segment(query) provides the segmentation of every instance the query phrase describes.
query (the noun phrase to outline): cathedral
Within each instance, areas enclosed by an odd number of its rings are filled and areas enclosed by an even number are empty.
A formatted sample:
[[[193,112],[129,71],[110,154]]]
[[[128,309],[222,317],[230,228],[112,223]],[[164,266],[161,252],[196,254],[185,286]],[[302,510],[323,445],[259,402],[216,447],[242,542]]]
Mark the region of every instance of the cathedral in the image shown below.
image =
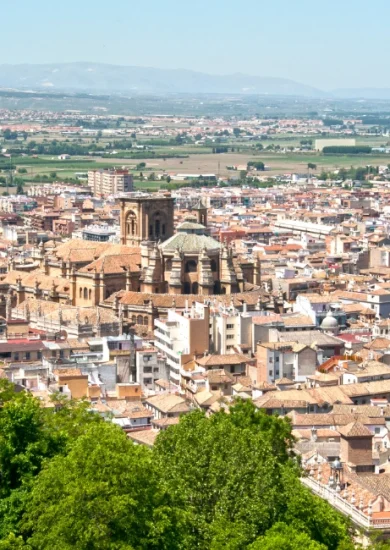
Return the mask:
[[[243,272],[234,265],[232,251],[208,235],[207,226],[207,208],[203,205],[201,199],[193,210],[195,215],[188,218],[178,226],[175,234],[173,229],[174,202],[170,195],[159,199],[149,195],[147,198],[121,199],[121,243],[129,246],[140,245],[141,258],[140,291],[156,293],[201,295],[228,294],[242,291],[244,286]]]
[[[153,318],[165,315],[169,307],[179,307],[186,302],[212,300],[226,304],[235,302],[237,308],[245,303],[248,309],[258,309],[258,302],[265,304],[267,300],[259,286],[259,266],[257,262],[238,256],[232,249],[210,236],[207,226],[207,209],[200,200],[190,216],[174,229],[174,199],[167,193],[120,198],[120,209],[121,244],[103,243],[75,239],[60,243],[49,242],[38,246],[33,253],[34,263],[27,269],[13,265],[10,260],[8,272],[0,283],[0,290],[4,296],[8,292],[14,308],[27,300],[44,300],[77,308],[100,307],[113,309],[115,314],[125,316],[134,324],[147,326],[149,331],[153,329]]]

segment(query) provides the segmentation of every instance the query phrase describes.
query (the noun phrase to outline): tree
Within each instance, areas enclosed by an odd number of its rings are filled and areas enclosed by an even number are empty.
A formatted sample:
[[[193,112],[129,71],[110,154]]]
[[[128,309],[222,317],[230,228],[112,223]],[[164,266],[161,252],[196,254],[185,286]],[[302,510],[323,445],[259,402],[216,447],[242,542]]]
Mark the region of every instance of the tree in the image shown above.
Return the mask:
[[[166,182],[169,183],[171,182],[171,178],[169,174],[166,178]]]
[[[158,549],[165,550],[177,548],[174,523],[169,516],[171,509],[167,500],[158,487],[158,481],[153,466],[152,453],[144,447],[133,445],[121,429],[110,423],[103,422],[89,428],[76,442],[68,455],[55,457],[37,478],[23,522],[23,531],[33,547],[42,550],[57,548],[60,540],[62,549],[93,550],[104,550]]]
[[[17,138],[17,132],[13,132],[8,128],[3,131],[3,136],[5,140],[16,140]]]
[[[0,550],[32,550],[31,546],[27,544],[24,542],[22,537],[17,537],[12,533],[0,540]]]
[[[265,170],[265,166],[263,162],[259,161],[251,161],[247,163],[247,169],[250,170],[250,168],[253,168],[258,171],[263,171]]]
[[[305,532],[299,532],[284,523],[277,523],[262,537],[256,540],[256,542],[249,546],[249,550],[327,550],[325,546],[312,540]]]
[[[317,165],[313,163],[309,162],[307,166],[309,171],[311,170],[315,170],[317,169]]]
[[[53,171],[54,172],[50,172],[50,178],[56,179],[55,178],[57,177],[57,173]]]
[[[233,133],[236,138],[240,136],[239,135],[241,134],[241,132],[240,128],[235,127],[234,129],[233,127]]]
[[[25,168],[18,168],[18,170],[17,170],[19,174],[25,174],[27,173],[27,169]]]
[[[299,468],[293,456],[291,426],[287,420],[267,415],[249,402],[240,402],[230,409],[230,415],[220,411],[209,418],[202,412],[196,411],[183,417],[177,426],[160,433],[153,453],[160,473],[161,482],[173,500],[183,512],[187,527],[183,527],[182,544],[184,549],[201,548],[212,549],[227,548],[234,550],[244,548],[266,533],[276,521],[284,521],[298,530],[307,533],[308,537],[335,550],[337,546],[332,541],[339,542],[347,538],[346,522],[324,502],[325,510],[321,509],[310,492],[300,484]],[[302,528],[303,507],[309,518],[310,528]],[[324,527],[320,528],[316,522],[325,522]],[[323,532],[317,533],[316,528]]]

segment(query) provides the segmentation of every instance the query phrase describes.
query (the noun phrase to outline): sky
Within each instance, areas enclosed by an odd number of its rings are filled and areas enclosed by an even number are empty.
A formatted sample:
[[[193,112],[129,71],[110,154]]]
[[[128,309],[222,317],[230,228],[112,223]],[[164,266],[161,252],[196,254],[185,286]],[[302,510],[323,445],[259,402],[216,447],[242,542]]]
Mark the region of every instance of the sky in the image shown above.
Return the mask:
[[[390,49],[390,35],[388,28],[390,13],[390,0],[369,1],[362,0],[205,0],[66,0],[3,0],[0,40],[0,63],[54,63],[83,61],[177,69],[182,68],[215,74],[241,73],[262,76],[287,78],[323,89],[367,87],[390,87],[390,73],[387,60]]]

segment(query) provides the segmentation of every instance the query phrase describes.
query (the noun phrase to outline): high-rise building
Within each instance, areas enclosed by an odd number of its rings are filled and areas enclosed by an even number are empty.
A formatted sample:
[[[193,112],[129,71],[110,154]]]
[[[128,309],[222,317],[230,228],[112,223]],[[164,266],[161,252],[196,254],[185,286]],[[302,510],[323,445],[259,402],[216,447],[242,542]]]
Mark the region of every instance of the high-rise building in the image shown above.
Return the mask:
[[[113,169],[102,169],[100,170],[92,170],[88,171],[88,184],[92,190],[93,194],[96,196],[103,196],[117,193],[133,191],[133,178],[131,173],[125,169],[121,170]]]

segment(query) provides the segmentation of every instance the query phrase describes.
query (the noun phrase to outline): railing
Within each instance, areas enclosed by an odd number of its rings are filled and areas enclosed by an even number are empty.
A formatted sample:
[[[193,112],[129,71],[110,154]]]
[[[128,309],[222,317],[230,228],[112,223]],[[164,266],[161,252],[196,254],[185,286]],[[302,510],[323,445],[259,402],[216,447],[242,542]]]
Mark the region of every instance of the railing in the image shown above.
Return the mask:
[[[390,519],[382,518],[373,518],[370,516],[365,514],[350,502],[341,497],[337,492],[311,478],[305,477],[301,479],[302,483],[315,493],[315,494],[328,501],[332,506],[345,515],[351,518],[352,521],[357,525],[366,529],[382,529],[390,530]]]

